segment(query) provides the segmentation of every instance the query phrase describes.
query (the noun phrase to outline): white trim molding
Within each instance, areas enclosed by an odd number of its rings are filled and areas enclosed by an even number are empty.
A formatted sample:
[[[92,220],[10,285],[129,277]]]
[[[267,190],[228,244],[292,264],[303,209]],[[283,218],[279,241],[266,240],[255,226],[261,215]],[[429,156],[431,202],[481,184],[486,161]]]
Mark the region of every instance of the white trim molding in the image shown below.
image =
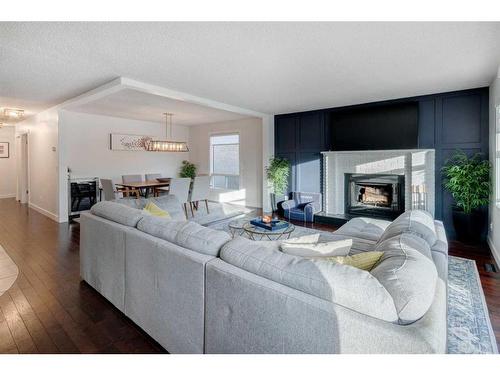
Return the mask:
[[[499,250],[495,248],[493,241],[490,235],[491,234],[488,234],[487,239],[487,244],[489,245],[490,249],[491,252],[494,258],[497,265],[498,266],[500,266],[500,252]]]
[[[28,204],[29,208],[31,208],[45,216],[59,223],[61,222],[59,219],[58,215],[55,214],[47,210],[46,210],[39,206],[33,203],[29,202]]]
[[[0,195],[0,199],[13,198],[17,197],[16,196],[16,194],[14,193],[12,194],[8,194]]]

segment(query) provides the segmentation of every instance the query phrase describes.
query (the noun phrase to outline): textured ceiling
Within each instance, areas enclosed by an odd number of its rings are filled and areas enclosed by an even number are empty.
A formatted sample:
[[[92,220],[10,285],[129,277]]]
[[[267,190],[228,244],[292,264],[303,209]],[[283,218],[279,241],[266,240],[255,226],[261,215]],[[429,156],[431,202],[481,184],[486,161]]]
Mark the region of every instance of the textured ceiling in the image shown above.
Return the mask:
[[[163,113],[168,112],[174,114],[172,121],[177,125],[189,126],[194,125],[237,120],[250,117],[234,113],[187,102],[141,92],[131,89],[124,89],[94,101],[71,107],[71,111],[126,118],[145,121],[160,122],[164,123],[165,119]]]
[[[490,85],[500,62],[500,23],[0,23],[0,107],[23,107],[30,114],[66,100],[120,76],[126,77],[249,109],[272,114],[357,103]]]

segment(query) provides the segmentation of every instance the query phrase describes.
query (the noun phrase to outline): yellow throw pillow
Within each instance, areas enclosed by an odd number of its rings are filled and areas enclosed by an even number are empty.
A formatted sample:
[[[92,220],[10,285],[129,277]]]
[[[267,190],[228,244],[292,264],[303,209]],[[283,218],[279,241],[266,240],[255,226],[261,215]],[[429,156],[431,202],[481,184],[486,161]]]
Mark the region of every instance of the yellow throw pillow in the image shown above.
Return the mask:
[[[153,203],[149,201],[143,209],[143,212],[150,215],[159,217],[163,217],[168,219],[172,219],[170,215],[167,211],[163,210]]]
[[[367,271],[371,271],[381,258],[384,252],[376,251],[370,251],[357,254],[350,256],[346,256],[326,257],[321,259],[329,260],[341,264],[352,266]]]

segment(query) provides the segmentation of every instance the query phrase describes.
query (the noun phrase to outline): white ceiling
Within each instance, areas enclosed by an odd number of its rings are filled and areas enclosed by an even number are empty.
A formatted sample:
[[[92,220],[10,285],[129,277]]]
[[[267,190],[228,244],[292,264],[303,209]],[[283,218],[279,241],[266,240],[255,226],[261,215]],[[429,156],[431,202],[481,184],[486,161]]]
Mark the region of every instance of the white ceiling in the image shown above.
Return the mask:
[[[163,113],[168,112],[174,114],[172,121],[175,125],[189,126],[194,125],[237,120],[250,117],[243,115],[209,107],[139,91],[132,89],[122,89],[121,91],[115,92],[93,101],[71,106],[71,111],[125,118],[145,121],[160,122],[166,122]]]
[[[500,60],[500,23],[192,23],[4,23],[0,24],[0,107],[25,107],[28,115],[66,100],[120,76],[127,77],[256,111],[273,114],[440,92],[489,85],[496,73]]]

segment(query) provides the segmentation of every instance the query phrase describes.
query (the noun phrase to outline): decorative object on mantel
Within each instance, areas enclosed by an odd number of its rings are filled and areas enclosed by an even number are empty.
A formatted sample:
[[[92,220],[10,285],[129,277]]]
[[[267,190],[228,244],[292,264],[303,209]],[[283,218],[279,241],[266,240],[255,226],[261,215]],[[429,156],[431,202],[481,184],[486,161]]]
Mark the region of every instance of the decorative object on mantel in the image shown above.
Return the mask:
[[[285,194],[288,187],[288,178],[290,171],[290,163],[287,159],[276,157],[269,159],[269,166],[266,167],[266,172],[268,181],[270,184],[273,191],[271,194],[271,204],[273,212],[278,210],[278,203],[287,200],[287,196]]]
[[[110,134],[110,149],[114,151],[145,151],[149,142],[153,140],[151,136],[141,135],[117,134]]]
[[[482,208],[488,205],[491,191],[491,184],[490,177],[491,165],[489,161],[482,158],[484,156],[478,153],[470,157],[461,150],[457,150],[450,159],[446,161],[445,165],[442,169],[444,180],[444,187],[450,191],[456,203],[452,210],[453,218],[453,224],[455,228],[457,239],[467,243],[475,243],[480,241],[485,229],[487,214]]]
[[[7,142],[0,142],[0,158],[9,158],[9,143]]]
[[[165,117],[166,131],[166,138],[163,140],[151,140],[147,145],[147,151],[164,152],[188,152],[189,150],[186,142],[180,141],[172,141],[172,113],[164,113]],[[169,121],[170,123],[170,133],[169,130]]]

